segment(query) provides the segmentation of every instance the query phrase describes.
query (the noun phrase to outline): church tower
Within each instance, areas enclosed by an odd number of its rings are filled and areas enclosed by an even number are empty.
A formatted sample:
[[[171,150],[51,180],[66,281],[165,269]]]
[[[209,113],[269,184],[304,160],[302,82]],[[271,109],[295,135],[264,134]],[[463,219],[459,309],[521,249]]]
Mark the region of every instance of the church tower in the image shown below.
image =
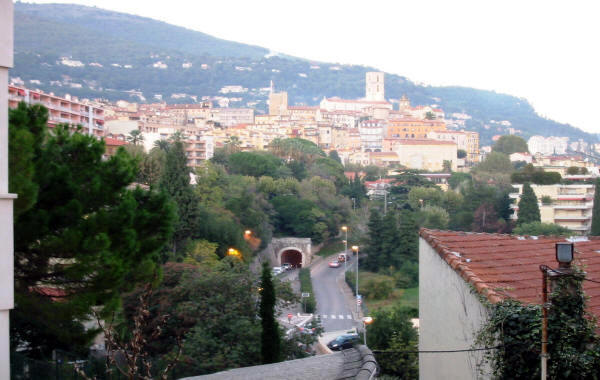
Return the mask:
[[[366,100],[371,101],[385,101],[384,80],[384,72],[366,72]]]

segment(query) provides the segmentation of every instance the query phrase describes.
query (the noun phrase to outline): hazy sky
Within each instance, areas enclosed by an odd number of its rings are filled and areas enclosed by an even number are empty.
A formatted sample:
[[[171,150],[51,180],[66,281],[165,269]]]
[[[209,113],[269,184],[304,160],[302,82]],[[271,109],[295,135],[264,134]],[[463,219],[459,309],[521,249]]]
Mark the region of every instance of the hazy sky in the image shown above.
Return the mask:
[[[301,0],[171,0],[167,1],[139,0],[36,0],[32,2],[78,3],[157,19],[226,39],[260,46],[295,56],[330,62],[362,64],[405,76],[414,81],[432,85],[458,85],[491,90],[527,98],[541,115],[593,132],[600,133],[600,123],[595,113],[600,85],[600,52],[599,48],[600,24],[597,20],[600,8],[595,1],[479,0],[475,1],[451,0],[427,1],[391,0],[387,1],[369,0]]]

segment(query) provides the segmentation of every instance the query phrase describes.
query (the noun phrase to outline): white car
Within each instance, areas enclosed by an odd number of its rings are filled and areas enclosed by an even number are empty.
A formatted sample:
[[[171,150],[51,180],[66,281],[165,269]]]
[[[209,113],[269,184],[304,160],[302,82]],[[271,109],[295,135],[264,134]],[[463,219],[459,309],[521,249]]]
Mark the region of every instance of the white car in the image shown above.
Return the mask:
[[[275,275],[275,276],[280,274],[284,272],[284,269],[281,267],[273,267],[272,270],[272,274]]]

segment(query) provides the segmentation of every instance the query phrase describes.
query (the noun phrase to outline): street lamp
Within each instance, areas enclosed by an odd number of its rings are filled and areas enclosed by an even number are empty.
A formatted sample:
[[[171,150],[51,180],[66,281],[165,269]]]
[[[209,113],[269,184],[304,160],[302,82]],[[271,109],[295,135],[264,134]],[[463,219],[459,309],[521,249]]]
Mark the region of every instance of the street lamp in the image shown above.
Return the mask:
[[[241,254],[240,253],[237,249],[231,248],[229,248],[227,254],[230,256],[234,256],[239,258]]]
[[[252,231],[250,230],[245,230],[244,235],[245,237],[249,238],[252,233]]]
[[[342,226],[341,228],[345,233],[345,238],[344,243],[345,247],[344,252],[344,268],[346,272],[347,253],[347,249],[348,231],[348,227],[346,226]]]
[[[356,279],[355,288],[356,300],[358,301],[359,294],[358,291],[359,276],[358,275],[358,263],[359,259],[358,255],[359,251],[359,246],[355,245],[351,246],[352,250],[356,256]],[[356,311],[358,315],[359,310],[359,306],[357,301],[356,304]]]
[[[366,347],[367,343],[367,336],[366,338],[367,332],[367,325],[371,324],[373,322],[373,318],[369,316],[367,317],[365,317],[361,320],[363,321],[364,333],[363,335],[364,339],[364,344]]]

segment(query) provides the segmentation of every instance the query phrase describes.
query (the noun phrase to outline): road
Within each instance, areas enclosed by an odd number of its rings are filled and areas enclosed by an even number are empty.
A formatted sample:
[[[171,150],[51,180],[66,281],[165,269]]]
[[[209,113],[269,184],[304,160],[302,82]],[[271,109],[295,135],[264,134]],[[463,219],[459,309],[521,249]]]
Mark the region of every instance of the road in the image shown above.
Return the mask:
[[[328,268],[328,262],[334,260],[336,256],[331,256],[321,261],[311,269],[311,274],[313,289],[316,298],[317,306],[317,313],[320,317],[325,331],[335,331],[349,329],[355,327],[356,323],[353,319],[353,314],[336,280],[337,277],[342,275],[344,268],[343,262],[339,268]],[[350,268],[354,262],[352,260],[347,263]]]

